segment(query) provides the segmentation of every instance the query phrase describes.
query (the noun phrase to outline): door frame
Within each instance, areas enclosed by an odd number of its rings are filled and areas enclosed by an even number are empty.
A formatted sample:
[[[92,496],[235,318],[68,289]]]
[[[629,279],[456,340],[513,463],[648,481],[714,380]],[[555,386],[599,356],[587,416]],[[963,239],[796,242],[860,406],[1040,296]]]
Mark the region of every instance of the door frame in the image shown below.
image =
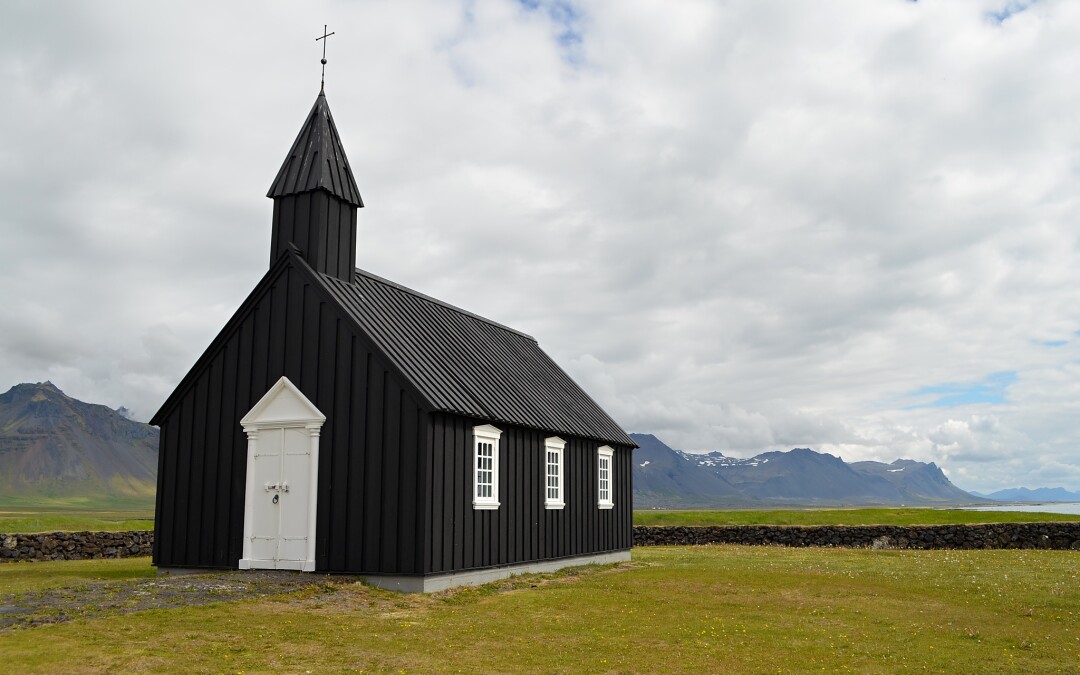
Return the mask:
[[[305,560],[299,562],[300,571],[315,571],[315,557],[316,518],[318,499],[319,441],[322,426],[327,417],[287,378],[282,376],[266,393],[244,417],[240,422],[247,436],[247,457],[245,491],[243,555],[238,564],[239,569],[267,568],[274,569],[298,569],[297,561],[269,561],[252,559],[253,511],[258,498],[255,482],[254,462],[257,454],[259,431],[264,429],[303,428],[308,431],[310,441],[309,466],[307,545]]]

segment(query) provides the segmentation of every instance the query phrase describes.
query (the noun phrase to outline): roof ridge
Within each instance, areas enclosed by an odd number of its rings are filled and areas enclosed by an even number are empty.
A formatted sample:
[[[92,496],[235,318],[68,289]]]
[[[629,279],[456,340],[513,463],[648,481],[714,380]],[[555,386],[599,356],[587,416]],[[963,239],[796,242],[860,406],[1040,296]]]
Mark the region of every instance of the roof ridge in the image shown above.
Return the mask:
[[[481,321],[495,327],[528,339],[538,344],[536,338],[528,334],[446,302],[402,285],[360,268],[355,268],[355,273],[359,275],[410,294],[418,298],[446,308],[465,316]]]

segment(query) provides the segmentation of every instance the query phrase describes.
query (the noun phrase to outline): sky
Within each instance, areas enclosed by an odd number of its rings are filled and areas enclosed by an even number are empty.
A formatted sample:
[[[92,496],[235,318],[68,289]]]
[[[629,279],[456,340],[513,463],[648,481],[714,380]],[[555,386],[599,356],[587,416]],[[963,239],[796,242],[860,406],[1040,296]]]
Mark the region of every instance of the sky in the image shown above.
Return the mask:
[[[936,462],[959,487],[986,492],[1014,486],[1080,486],[1080,7],[1063,0],[758,0],[748,1],[538,0],[166,3],[4,2],[0,17],[0,387],[50,380],[69,395],[150,418],[268,268],[272,203],[265,194],[319,90],[322,25],[329,24],[325,90],[366,207],[359,212],[359,267],[528,333],[628,431],[653,433],[674,448],[742,456],[803,446],[854,460]]]

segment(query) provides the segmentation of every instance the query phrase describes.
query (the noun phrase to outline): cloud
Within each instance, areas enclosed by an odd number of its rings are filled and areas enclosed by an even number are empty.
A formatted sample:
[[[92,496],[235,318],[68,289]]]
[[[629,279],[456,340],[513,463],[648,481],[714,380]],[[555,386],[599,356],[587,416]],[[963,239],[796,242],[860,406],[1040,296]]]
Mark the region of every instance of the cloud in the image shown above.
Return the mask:
[[[360,266],[529,333],[628,429],[652,432],[677,447],[745,454],[805,445],[853,459],[937,461],[964,487],[987,491],[1041,478],[1048,466],[1067,479],[1080,464],[1078,365],[1080,260],[1076,63],[1080,61],[1080,7],[1064,2],[843,3],[662,3],[505,1],[351,4],[329,0],[301,6],[251,2],[173,6],[118,2],[14,5],[0,27],[0,204],[0,298],[0,382],[52,380],[68,392],[149,418],[267,268],[271,204],[264,195],[318,89],[321,25],[330,23],[326,91],[366,205],[359,215]]]

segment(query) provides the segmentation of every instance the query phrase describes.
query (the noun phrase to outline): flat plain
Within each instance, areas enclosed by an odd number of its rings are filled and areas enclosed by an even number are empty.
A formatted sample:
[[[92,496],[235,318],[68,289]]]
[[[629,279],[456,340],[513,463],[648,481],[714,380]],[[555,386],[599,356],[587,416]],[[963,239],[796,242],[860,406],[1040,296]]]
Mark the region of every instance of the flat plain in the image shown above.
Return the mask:
[[[293,589],[194,606],[181,603],[127,613],[121,596],[113,610],[91,607],[73,621],[0,631],[0,652],[11,672],[189,671],[394,672],[910,672],[1076,672],[1080,657],[1080,554],[1074,551],[917,551],[713,546],[633,549],[633,562],[612,566],[578,568],[548,575],[529,575],[470,589],[458,589],[428,596],[397,594],[329,576]],[[146,558],[123,560],[0,564],[0,606],[31,602],[43,592],[77,595],[89,586],[119,597],[154,573]],[[222,573],[223,585],[241,572]]]
[[[121,531],[153,529],[154,505],[151,500],[128,498],[23,498],[8,496],[0,496],[0,533],[16,533],[62,531]]]
[[[634,525],[651,526],[788,525],[812,526],[817,525],[893,525],[897,526],[916,525],[947,525],[958,524],[1080,521],[1080,515],[1036,512],[981,511],[940,508],[911,508],[879,507],[873,508],[774,509],[770,510],[739,509],[729,510],[641,510],[634,512]]]
[[[1080,521],[1080,515],[1046,513],[971,511],[956,509],[910,508],[884,508],[825,509],[723,510],[685,510],[677,511],[643,510],[634,512],[634,524],[660,526],[740,525],[916,525],[982,523]],[[116,531],[153,529],[153,506],[134,502],[75,504],[60,502],[35,503],[25,502],[6,503],[0,499],[0,533],[63,531]]]

